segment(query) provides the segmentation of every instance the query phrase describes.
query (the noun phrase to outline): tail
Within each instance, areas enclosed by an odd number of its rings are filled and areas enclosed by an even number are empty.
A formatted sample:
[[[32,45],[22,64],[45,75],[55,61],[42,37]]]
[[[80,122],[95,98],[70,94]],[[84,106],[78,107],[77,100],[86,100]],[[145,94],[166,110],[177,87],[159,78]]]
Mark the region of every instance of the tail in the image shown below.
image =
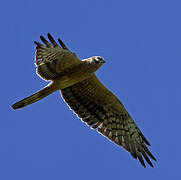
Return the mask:
[[[12,105],[12,107],[15,111],[15,109],[19,109],[24,107],[35,102],[40,100],[45,97],[54,92],[57,90],[55,86],[53,85],[55,84],[50,84],[44,88],[43,89],[28,97]]]

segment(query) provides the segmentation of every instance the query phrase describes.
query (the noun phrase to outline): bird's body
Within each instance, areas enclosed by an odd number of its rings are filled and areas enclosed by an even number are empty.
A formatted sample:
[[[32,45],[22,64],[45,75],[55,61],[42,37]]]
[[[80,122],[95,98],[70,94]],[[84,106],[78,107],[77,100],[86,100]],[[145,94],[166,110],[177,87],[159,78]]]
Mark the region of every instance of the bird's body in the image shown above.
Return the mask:
[[[94,73],[105,62],[103,58],[99,56],[94,56],[81,61],[75,54],[70,51],[60,39],[58,40],[62,48],[56,43],[49,33],[48,37],[52,45],[42,36],[40,36],[41,39],[46,46],[36,42],[37,47],[35,63],[37,67],[37,74],[43,79],[47,81],[52,81],[49,85],[38,92],[14,104],[12,109],[19,109],[35,102],[45,97],[55,91],[60,90],[62,97],[69,106],[77,115],[80,119],[92,128],[97,130],[100,133],[118,145],[119,145],[126,149],[134,158],[138,159],[145,168],[145,165],[142,155],[151,167],[153,166],[149,158],[156,160],[147,148],[146,145],[150,145],[122,104],[116,96],[111,92],[99,81]]]

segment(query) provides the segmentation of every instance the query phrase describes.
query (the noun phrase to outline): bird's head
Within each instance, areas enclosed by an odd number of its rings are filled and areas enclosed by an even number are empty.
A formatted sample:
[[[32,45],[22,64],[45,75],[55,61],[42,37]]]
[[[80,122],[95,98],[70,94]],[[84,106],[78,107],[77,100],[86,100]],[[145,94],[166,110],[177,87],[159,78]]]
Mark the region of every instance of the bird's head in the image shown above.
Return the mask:
[[[99,56],[93,56],[92,58],[91,56],[92,62],[92,63],[97,64],[103,65],[101,64],[105,63],[105,61],[103,57]]]
[[[84,60],[88,66],[88,69],[92,72],[94,72],[101,67],[104,62],[105,64],[105,61],[103,57],[99,56],[93,56],[89,58]]]

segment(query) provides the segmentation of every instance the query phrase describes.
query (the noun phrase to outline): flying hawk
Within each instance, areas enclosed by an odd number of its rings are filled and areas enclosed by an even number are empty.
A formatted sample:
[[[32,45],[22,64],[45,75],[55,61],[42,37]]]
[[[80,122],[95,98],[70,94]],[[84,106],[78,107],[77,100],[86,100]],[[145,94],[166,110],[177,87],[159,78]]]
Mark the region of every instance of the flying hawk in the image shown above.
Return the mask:
[[[146,160],[149,165],[153,167],[152,163],[149,158],[156,160],[146,146],[150,144],[135,123],[117,97],[104,86],[98,79],[94,73],[96,71],[100,68],[105,61],[101,56],[95,56],[81,60],[77,57],[75,53],[71,52],[59,38],[58,40],[60,47],[49,33],[47,35],[50,42],[49,42],[42,36],[39,37],[45,45],[35,41],[36,47],[35,63],[37,68],[36,71],[41,78],[47,81],[51,81],[46,87],[32,95],[12,105],[12,109],[17,109],[22,108],[47,96],[55,91],[60,90],[61,95],[70,108],[79,118],[93,129],[95,129],[101,134],[118,145],[121,146],[129,152],[136,159],[138,158],[141,164],[146,168],[143,158]]]

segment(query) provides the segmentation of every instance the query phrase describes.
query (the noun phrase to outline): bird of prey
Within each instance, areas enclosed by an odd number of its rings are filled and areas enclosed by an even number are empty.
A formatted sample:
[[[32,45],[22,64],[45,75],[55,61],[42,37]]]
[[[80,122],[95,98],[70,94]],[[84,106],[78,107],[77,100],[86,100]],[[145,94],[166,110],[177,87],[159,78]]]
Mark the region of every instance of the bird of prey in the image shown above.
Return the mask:
[[[77,57],[75,53],[71,52],[62,41],[63,40],[58,39],[60,46],[57,43],[48,32],[48,42],[42,35],[40,38],[44,45],[35,41],[36,47],[35,63],[37,68],[36,71],[39,76],[43,79],[50,82],[46,87],[32,95],[12,105],[12,109],[17,109],[22,108],[39,100],[60,89],[61,96],[75,114],[84,122],[93,129],[95,129],[101,134],[119,146],[121,146],[129,152],[134,158],[139,160],[142,165],[146,168],[143,157],[152,168],[153,165],[149,158],[156,161],[156,159],[146,147],[150,144],[144,136],[133,120],[117,97],[104,86],[98,79],[94,73],[96,71],[100,68],[105,61],[101,56],[95,56],[81,60]]]

